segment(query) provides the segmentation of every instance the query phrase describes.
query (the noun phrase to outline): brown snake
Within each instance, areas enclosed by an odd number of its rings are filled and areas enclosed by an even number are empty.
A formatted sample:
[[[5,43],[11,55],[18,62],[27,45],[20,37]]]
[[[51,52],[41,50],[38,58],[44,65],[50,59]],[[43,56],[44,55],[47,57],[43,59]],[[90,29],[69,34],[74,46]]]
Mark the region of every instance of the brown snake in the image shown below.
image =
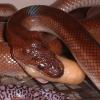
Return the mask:
[[[86,29],[69,15],[61,11],[51,7],[43,6],[31,6],[21,10],[15,14],[14,15],[11,19],[8,24],[8,34],[7,38],[11,47],[12,53],[13,51],[12,55],[17,62],[21,65],[23,65],[22,61],[23,62],[26,63],[27,60],[24,59],[26,59],[28,55],[23,55],[23,52],[18,52],[18,50],[23,48],[26,49],[23,47],[32,44],[33,41],[28,41],[33,39],[33,38],[31,34],[33,33],[29,31],[23,30],[25,29],[21,27],[21,29],[20,31],[18,30],[17,31],[16,25],[12,27],[12,23],[14,25],[16,21],[14,19],[21,21],[22,21],[22,17],[24,20],[24,18],[31,17],[36,20],[39,19],[40,23],[41,23],[48,28],[49,28],[54,31],[57,35],[65,44],[70,50],[76,59],[78,63],[91,80],[97,87],[99,90],[100,88],[100,50],[100,45],[94,40]],[[17,43],[13,42],[15,41],[16,38],[16,41],[22,41],[22,43],[15,44]],[[15,34],[19,32],[21,31],[21,32],[22,33],[18,36]],[[90,0],[90,3],[89,2],[90,6],[92,3],[91,3],[93,0]],[[27,39],[26,45],[25,43],[24,39]],[[78,0],[73,0],[73,2],[80,1]],[[99,0],[95,0],[97,3],[96,4],[98,4]],[[27,35],[27,32],[29,32],[30,35]],[[2,52],[6,50],[1,49],[2,51]],[[18,38],[20,35],[21,39],[19,38]],[[22,59],[17,59],[20,57]],[[16,24],[19,25],[20,25],[20,23]],[[94,5],[95,3],[96,2],[93,2]],[[22,54],[21,56],[18,54]],[[87,1],[88,0],[84,1],[87,2]],[[1,43],[0,45],[2,46]],[[16,51],[17,49],[17,53]],[[22,39],[24,40],[21,40]]]
[[[100,85],[99,83],[100,81],[100,71],[99,67],[100,63],[100,46],[90,35],[83,27],[68,15],[65,13],[59,10],[52,8],[44,6],[33,6],[26,8],[15,14],[9,22],[8,25],[8,40],[11,40],[8,42],[12,48],[13,55],[16,60],[23,66],[23,63],[21,62],[24,62],[24,64],[28,61],[23,58],[27,58],[25,56],[25,52],[23,55],[23,47],[25,50],[24,40],[21,42],[24,42],[19,44],[17,43],[16,45],[15,38],[17,42],[18,41],[22,41],[15,35],[19,34],[18,32],[19,28],[17,29],[17,26],[20,26],[20,24],[16,24],[15,26],[11,26],[17,22],[13,19],[20,20],[21,22],[21,18],[25,19],[26,17],[31,16],[34,20],[34,18],[38,17],[39,20],[40,18],[40,23],[41,23],[51,29],[59,35],[59,36],[68,47],[70,49],[77,61],[88,76],[99,89]],[[32,41],[32,37],[31,32],[29,37],[27,36],[26,38],[27,32],[21,32],[20,33],[21,37],[29,40]],[[22,16],[19,14],[23,12]],[[51,11],[52,11],[52,13],[48,13]],[[36,12],[33,11],[36,9]],[[28,44],[28,45],[32,43],[32,42]],[[17,46],[18,50],[16,49]],[[22,50],[22,51],[20,50],[21,48]],[[18,55],[20,54],[21,56]],[[21,29],[19,30],[21,31]],[[17,52],[15,51],[17,50]],[[63,16],[60,16],[61,15]],[[29,50],[29,47],[28,48]]]

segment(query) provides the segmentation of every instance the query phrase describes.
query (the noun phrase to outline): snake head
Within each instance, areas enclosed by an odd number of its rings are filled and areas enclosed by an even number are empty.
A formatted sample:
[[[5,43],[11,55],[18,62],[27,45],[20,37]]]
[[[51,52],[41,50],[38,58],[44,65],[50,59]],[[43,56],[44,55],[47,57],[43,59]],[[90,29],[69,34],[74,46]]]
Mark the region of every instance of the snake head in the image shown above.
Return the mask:
[[[39,40],[35,38],[32,42],[29,42],[21,43],[21,46],[19,47],[15,46],[17,47],[14,46],[12,49],[12,53],[13,51],[12,55],[19,64],[25,69],[27,69],[24,67],[29,67],[30,64],[32,68],[38,71],[43,74],[53,78],[58,78],[62,76],[64,71],[63,65],[56,57],[54,53],[50,50],[46,44],[45,42],[44,44],[42,40]]]

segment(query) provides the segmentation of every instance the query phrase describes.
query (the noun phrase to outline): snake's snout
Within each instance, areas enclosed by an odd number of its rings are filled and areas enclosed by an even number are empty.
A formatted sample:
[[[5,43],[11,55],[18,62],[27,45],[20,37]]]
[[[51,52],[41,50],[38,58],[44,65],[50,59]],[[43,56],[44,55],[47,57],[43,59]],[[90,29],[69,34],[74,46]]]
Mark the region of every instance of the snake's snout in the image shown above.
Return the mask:
[[[38,69],[48,76],[53,78],[58,78],[58,77],[61,77],[63,74],[64,70],[63,70],[63,66],[62,63],[58,60],[56,58],[48,58],[48,59],[45,59],[45,57],[44,58],[41,58],[41,60],[39,60],[39,64],[37,65]],[[44,60],[45,59],[45,60]]]

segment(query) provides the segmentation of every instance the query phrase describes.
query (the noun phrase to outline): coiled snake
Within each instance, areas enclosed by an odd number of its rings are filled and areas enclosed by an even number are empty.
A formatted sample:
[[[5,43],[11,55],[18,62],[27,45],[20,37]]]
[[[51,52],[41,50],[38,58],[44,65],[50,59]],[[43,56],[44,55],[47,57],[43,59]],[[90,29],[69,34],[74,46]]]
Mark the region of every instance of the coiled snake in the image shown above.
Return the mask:
[[[62,11],[52,7],[42,6],[33,6],[27,7],[14,14],[12,18],[9,20],[7,30],[8,31],[7,38],[8,43],[11,49],[11,54],[14,59],[25,69],[27,73],[31,75],[31,73],[26,70],[27,66],[26,65],[34,64],[38,65],[36,64],[40,65],[40,62],[37,62],[33,61],[33,59],[35,55],[31,53],[34,51],[34,46],[38,53],[40,53],[36,45],[37,42],[37,36],[34,36],[32,31],[27,30],[20,24],[23,20],[21,20],[30,17],[34,20],[36,20],[38,19],[40,23],[42,23],[43,26],[45,26],[54,32],[58,34],[55,35],[60,38],[70,50],[74,56],[76,60],[83,70],[88,76],[91,80],[97,87],[99,90],[100,88],[100,46],[97,42],[82,25],[69,15],[66,13]],[[41,56],[37,57],[38,60],[42,62],[45,59],[39,59],[42,57],[47,57],[47,59],[45,63],[52,63],[50,66],[50,70],[48,72],[48,69],[47,65],[44,69],[42,68],[43,72],[44,73],[53,77],[61,77],[58,75],[62,75],[63,73],[63,66],[55,57],[47,48],[43,47]],[[75,8],[83,6],[84,8],[84,6],[98,5],[100,4],[100,1],[98,0],[67,0],[61,0],[64,2],[69,2],[65,4],[69,5],[68,6],[70,10],[71,7]],[[45,66],[38,66],[39,68],[40,69]],[[56,59],[55,62],[53,62],[52,61],[52,59]],[[45,50],[49,52],[44,53],[43,51]],[[34,37],[36,40],[36,41],[32,41]],[[41,47],[40,42],[37,45]],[[20,23],[17,23],[16,25],[16,21],[19,21]],[[58,65],[57,67],[55,63],[56,61]],[[56,71],[52,69],[56,67]],[[38,40],[41,41],[41,38]],[[55,4],[51,5],[54,6]]]

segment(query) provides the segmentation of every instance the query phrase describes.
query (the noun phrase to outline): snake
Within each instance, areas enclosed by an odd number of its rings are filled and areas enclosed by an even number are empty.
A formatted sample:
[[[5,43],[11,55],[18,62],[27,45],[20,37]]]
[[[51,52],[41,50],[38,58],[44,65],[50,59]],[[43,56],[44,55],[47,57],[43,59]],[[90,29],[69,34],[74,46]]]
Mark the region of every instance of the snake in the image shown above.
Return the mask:
[[[7,39],[8,43],[11,48],[11,55],[22,67],[23,65],[23,61],[25,65],[27,63],[28,59],[25,60],[25,58],[27,58],[26,55],[24,55],[22,55],[23,52],[21,51],[23,47],[25,49],[25,46],[32,44],[33,41],[30,40],[33,38],[33,32],[28,30],[28,31],[23,27],[21,25],[21,29],[22,30],[18,31],[16,25],[14,26],[12,26],[12,22],[14,25],[15,19],[14,21],[15,17],[18,21],[24,17],[31,17],[31,18],[36,20],[37,18],[42,20],[39,20],[42,24],[43,25],[52,30],[56,33],[57,37],[59,37],[65,44],[70,50],[78,63],[82,69],[87,75],[90,79],[96,86],[99,90],[100,88],[100,67],[99,69],[100,61],[100,53],[99,55],[100,50],[100,46],[97,42],[89,33],[78,21],[73,18],[68,14],[62,11],[52,7],[49,7],[41,5],[37,6],[33,6],[27,7],[18,12],[9,20],[7,29],[8,27]],[[99,4],[99,1],[97,0],[89,0],[89,2],[86,1],[84,6]],[[29,67],[24,65],[24,69],[25,69],[28,74],[32,75],[33,72],[31,72],[28,70],[26,70]],[[77,5],[78,3],[77,1],[79,1],[80,8],[81,7],[80,0],[73,0],[72,2],[75,2]],[[17,46],[17,43],[15,43],[15,40],[22,41],[22,45],[20,42]],[[15,34],[21,31],[20,37],[18,38],[19,37]],[[19,16],[19,15],[22,11],[23,12],[22,15]],[[7,93],[7,90],[4,90],[4,93]],[[27,31],[30,35],[28,37],[27,33]],[[25,45],[25,41],[23,40],[27,40],[27,42]],[[31,57],[30,55],[27,55],[30,59]],[[10,87],[8,86],[4,86],[4,88]],[[16,17],[17,13],[18,14],[17,19]],[[13,87],[11,90],[10,88],[11,92],[14,87]],[[14,40],[14,38],[11,37],[16,37]],[[71,2],[70,1],[69,4],[70,5]],[[84,4],[84,3],[85,2],[81,3]],[[24,50],[24,54],[25,54],[25,52]],[[19,55],[20,53],[21,55],[21,56]],[[34,66],[29,66],[32,67]],[[30,68],[33,69],[35,68]],[[19,23],[18,25],[20,25]],[[18,29],[20,29],[19,27]],[[7,45],[6,43],[5,45]],[[18,45],[18,49],[17,47]],[[37,49],[36,47],[35,49]],[[19,52],[20,50],[21,52]],[[5,97],[7,97],[6,95]],[[15,31],[16,29],[16,32]],[[28,41],[29,40],[31,41]],[[47,72],[47,69],[46,70]]]

